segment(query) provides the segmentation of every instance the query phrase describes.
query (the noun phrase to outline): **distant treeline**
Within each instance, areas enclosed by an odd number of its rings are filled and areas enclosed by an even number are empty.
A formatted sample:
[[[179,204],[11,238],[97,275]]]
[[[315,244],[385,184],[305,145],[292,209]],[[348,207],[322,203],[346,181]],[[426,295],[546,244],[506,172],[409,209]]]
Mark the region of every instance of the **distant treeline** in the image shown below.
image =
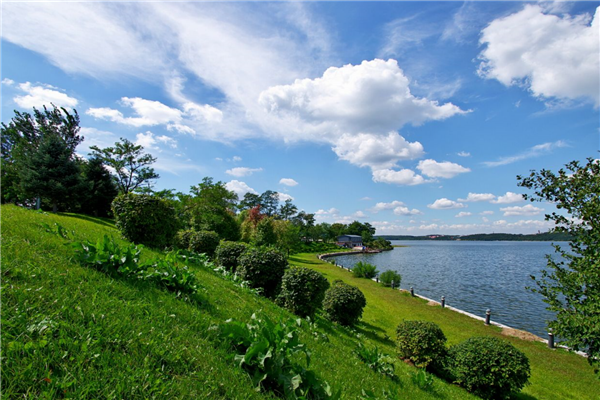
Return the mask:
[[[462,235],[431,235],[421,236],[399,235],[388,235],[376,236],[387,240],[437,240],[446,241],[450,240],[473,241],[569,241],[573,238],[565,233],[559,233],[545,232],[547,233],[531,234],[516,234],[502,233],[482,234]]]

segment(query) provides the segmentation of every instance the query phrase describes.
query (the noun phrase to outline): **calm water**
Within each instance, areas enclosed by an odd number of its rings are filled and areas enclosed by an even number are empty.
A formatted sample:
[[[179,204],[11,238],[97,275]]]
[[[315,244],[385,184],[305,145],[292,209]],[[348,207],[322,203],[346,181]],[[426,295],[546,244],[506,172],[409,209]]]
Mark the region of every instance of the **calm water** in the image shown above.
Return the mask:
[[[540,276],[539,271],[545,268],[546,264],[545,254],[554,254],[554,250],[549,242],[471,242],[449,241],[393,241],[393,245],[406,245],[390,251],[375,254],[336,256],[336,263],[351,268],[360,260],[376,265],[379,271],[394,270],[400,273],[402,277],[401,287],[406,290],[413,286],[416,293],[440,302],[441,296],[445,296],[446,304],[483,317],[487,308],[492,310],[492,320],[519,329],[526,330],[547,339],[546,321],[553,319],[553,314],[545,309],[545,305],[538,294],[526,290],[526,286],[535,286],[534,282],[530,279],[530,275]],[[567,247],[567,243],[558,243],[563,247]]]

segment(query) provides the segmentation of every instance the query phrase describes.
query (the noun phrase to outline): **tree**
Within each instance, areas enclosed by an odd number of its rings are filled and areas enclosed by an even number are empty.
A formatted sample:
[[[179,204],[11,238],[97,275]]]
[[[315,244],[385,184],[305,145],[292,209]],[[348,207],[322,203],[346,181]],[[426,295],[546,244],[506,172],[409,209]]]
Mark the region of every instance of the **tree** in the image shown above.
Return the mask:
[[[538,278],[532,276],[537,286],[533,291],[541,294],[548,305],[548,309],[556,313],[556,320],[549,322],[549,327],[554,329],[555,334],[564,339],[566,345],[589,354],[588,361],[597,367],[600,362],[600,161],[588,158],[587,164],[582,166],[577,160],[568,164],[556,174],[544,169],[539,172],[533,171],[526,177],[518,176],[519,186],[534,190],[534,195],[524,194],[525,198],[531,201],[547,201],[553,203],[558,210],[564,210],[567,215],[556,211],[545,216],[546,220],[554,221],[555,225],[554,231],[567,233],[572,236],[568,250],[555,245],[555,250],[559,257],[547,256],[547,267]]]
[[[247,192],[244,196],[242,200],[240,201],[239,208],[241,210],[248,210],[260,205],[260,197],[258,194]]]
[[[122,137],[120,142],[116,142],[114,146],[101,149],[94,145],[89,148],[93,150],[92,155],[102,160],[105,164],[113,169],[116,176],[118,189],[121,194],[126,194],[134,190],[144,183],[149,183],[153,180],[159,178],[159,176],[150,165],[157,160],[149,154],[145,154],[141,145],[137,145]]]
[[[289,221],[296,214],[298,210],[296,206],[293,204],[291,199],[287,199],[284,203],[280,208],[279,212],[280,216],[283,220]]]
[[[47,135],[42,141],[31,157],[27,165],[20,170],[21,185],[25,194],[33,197],[42,198],[51,204],[53,212],[58,211],[58,205],[69,205],[77,202],[83,195],[86,185],[81,176],[79,167],[73,156],[72,152],[61,138],[55,135]]]
[[[76,147],[84,138],[78,134],[80,129],[79,124],[79,117],[75,109],[72,113],[63,108],[59,108],[52,104],[52,109],[43,106],[43,111],[33,108],[33,115],[25,112],[14,111],[15,115],[8,124],[2,123],[0,128],[2,167],[1,175],[2,179],[2,202],[31,202],[31,193],[27,193],[24,189],[22,183],[23,174],[28,174],[33,159],[39,154],[38,149],[43,140],[51,136],[60,138],[62,145],[72,158]]]
[[[93,157],[84,163],[82,168],[83,178],[87,185],[86,195],[82,203],[81,208],[82,212],[96,216],[105,217],[109,215],[111,208],[111,203],[118,194],[118,190],[112,177],[100,158]]]
[[[272,216],[276,216],[278,210],[279,200],[279,193],[269,190],[268,190],[260,195],[260,201],[261,209],[263,213],[270,217]]]

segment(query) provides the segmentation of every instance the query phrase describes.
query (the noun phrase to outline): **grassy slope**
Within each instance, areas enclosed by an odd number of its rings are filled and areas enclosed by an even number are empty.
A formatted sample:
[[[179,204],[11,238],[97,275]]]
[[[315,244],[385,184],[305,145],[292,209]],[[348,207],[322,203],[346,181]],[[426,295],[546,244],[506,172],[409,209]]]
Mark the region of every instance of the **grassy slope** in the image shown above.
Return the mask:
[[[275,396],[255,392],[247,376],[232,363],[230,352],[215,339],[208,327],[230,318],[245,321],[258,309],[278,321],[292,316],[270,302],[238,288],[205,270],[198,268],[196,272],[203,288],[201,305],[184,302],[170,293],[145,284],[116,280],[94,270],[84,268],[70,259],[71,251],[64,239],[46,232],[39,224],[57,222],[75,233],[75,240],[95,240],[105,234],[119,236],[110,222],[76,215],[46,215],[10,206],[2,206],[2,371],[2,398],[191,398],[232,399],[271,398]],[[358,340],[366,341],[369,346],[377,345],[393,355],[393,344],[385,335],[392,337],[395,325],[403,318],[433,319],[440,324],[452,343],[471,334],[491,331],[467,319],[462,320],[451,313],[432,308],[392,290],[383,290],[365,280],[355,282],[348,273],[318,261],[314,255],[298,255],[293,258],[292,264],[304,264],[323,271],[330,278],[341,277],[360,286],[369,302],[361,325],[354,331],[343,329],[317,317],[318,335],[305,326],[303,337],[313,355],[311,369],[334,386],[343,388],[344,398],[353,399],[359,396],[363,387],[380,393],[383,387],[398,393],[401,399],[467,399],[472,397],[459,388],[436,379],[430,391],[423,391],[410,382],[414,369],[402,363],[397,363],[398,384],[369,370],[352,354]],[[520,343],[532,361],[534,383],[525,390],[534,398],[593,398],[599,387],[589,367],[580,358],[560,352],[547,351],[540,345]],[[144,257],[158,257],[159,253],[145,249]],[[323,340],[321,333],[325,333],[330,341]],[[543,377],[547,378],[548,384],[540,383]]]
[[[592,369],[584,358],[560,349],[550,351],[544,343],[527,341],[501,335],[500,327],[486,326],[481,322],[450,310],[428,305],[421,299],[411,297],[408,293],[384,288],[371,280],[354,278],[351,272],[320,261],[312,254],[299,254],[291,258],[290,264],[313,268],[325,274],[329,280],[340,279],[360,288],[367,299],[367,306],[363,315],[363,326],[369,326],[380,336],[394,337],[394,329],[403,319],[421,319],[435,322],[441,327],[448,339],[449,345],[454,344],[473,336],[496,336],[509,341],[525,353],[530,360],[532,375],[529,384],[518,397],[526,399],[600,399],[600,382],[595,376]],[[391,347],[384,350],[392,352]]]

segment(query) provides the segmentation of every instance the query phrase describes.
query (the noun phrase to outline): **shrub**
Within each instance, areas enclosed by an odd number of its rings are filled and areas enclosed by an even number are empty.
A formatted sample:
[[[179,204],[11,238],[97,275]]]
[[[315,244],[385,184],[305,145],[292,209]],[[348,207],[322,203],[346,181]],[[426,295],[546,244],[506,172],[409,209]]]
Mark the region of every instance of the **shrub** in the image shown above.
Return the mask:
[[[508,398],[514,392],[518,392],[527,384],[530,373],[529,360],[523,353],[508,342],[492,337],[473,337],[450,348],[448,356],[448,372],[455,382],[464,387],[469,391],[483,398]]]
[[[437,324],[428,321],[408,320],[400,323],[396,329],[397,337],[397,345],[400,358],[409,360],[419,367],[426,367],[433,363],[432,367],[436,367],[435,363],[443,360],[446,353],[445,343],[447,338]]]
[[[323,303],[323,307],[327,318],[342,325],[352,325],[356,323],[362,315],[363,310],[366,305],[366,300],[362,292],[356,287],[347,284],[339,280],[335,280],[331,288],[327,290]]]
[[[248,247],[248,245],[242,242],[222,241],[217,247],[215,251],[215,255],[217,263],[228,271],[235,271],[239,263],[239,259],[241,255],[245,252]]]
[[[326,292],[330,285],[326,278],[319,272],[307,268],[299,267],[291,267],[285,271],[282,279],[281,290],[277,299],[277,303],[300,317],[313,316],[317,309],[321,307]]]
[[[287,265],[287,257],[281,252],[271,248],[249,248],[239,257],[239,265],[237,271],[243,280],[248,281],[252,288],[258,288],[262,289],[265,296],[271,298],[275,296],[278,290]]]
[[[213,256],[217,247],[219,244],[219,237],[216,232],[206,231],[182,230],[177,233],[175,242],[179,248],[191,251],[197,253],[203,253],[209,256]]]
[[[371,264],[360,261],[353,267],[352,272],[355,277],[371,279],[375,277],[378,273],[375,266]]]
[[[140,195],[129,193],[116,197],[112,204],[112,208],[116,222],[116,226],[125,238],[135,243],[142,244],[155,248],[163,248],[171,245],[179,225],[174,208],[165,200],[160,198],[148,195]]]
[[[396,271],[389,270],[380,274],[379,279],[380,282],[383,286],[388,287],[398,288],[400,287],[401,279],[401,275],[396,272]]]

